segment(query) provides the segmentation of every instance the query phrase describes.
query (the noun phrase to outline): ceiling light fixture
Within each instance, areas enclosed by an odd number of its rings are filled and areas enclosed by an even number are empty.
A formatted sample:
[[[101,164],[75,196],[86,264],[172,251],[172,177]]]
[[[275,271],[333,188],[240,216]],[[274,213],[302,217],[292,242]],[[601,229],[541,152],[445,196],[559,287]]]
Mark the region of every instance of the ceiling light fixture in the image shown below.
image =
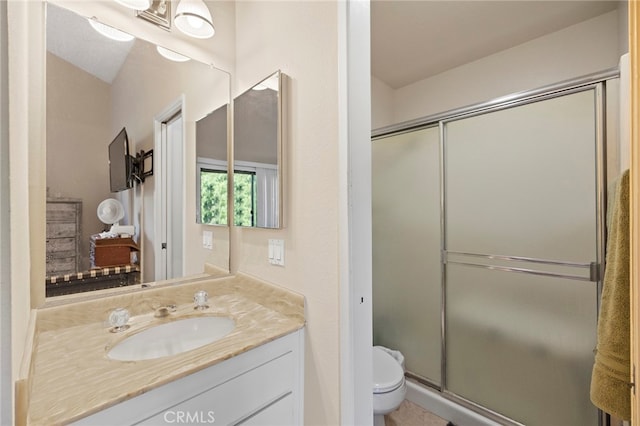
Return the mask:
[[[190,58],[188,57],[173,51],[160,46],[157,46],[157,50],[160,55],[169,60],[177,62],[185,62],[190,60]]]
[[[88,19],[90,24],[97,32],[106,37],[117,41],[124,42],[132,41],[135,37],[131,35],[115,28],[99,22],[95,17]]]
[[[151,6],[152,2],[151,0],[115,0],[117,3],[131,9],[140,10],[145,10],[149,8]]]
[[[216,33],[212,21],[212,15],[203,0],[182,0],[179,4],[176,10],[176,14],[174,20],[175,25],[179,30],[188,35],[195,38],[205,39],[211,37]]]

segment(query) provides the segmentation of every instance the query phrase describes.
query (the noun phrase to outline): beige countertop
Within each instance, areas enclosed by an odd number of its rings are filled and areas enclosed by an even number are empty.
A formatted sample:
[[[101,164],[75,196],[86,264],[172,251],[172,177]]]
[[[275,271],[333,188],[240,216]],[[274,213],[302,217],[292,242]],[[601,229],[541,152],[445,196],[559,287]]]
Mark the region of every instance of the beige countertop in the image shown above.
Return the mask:
[[[50,306],[36,310],[33,347],[26,380],[26,423],[32,425],[49,425],[69,423],[157,387],[205,368],[302,328],[304,324],[304,299],[300,294],[241,275],[219,278],[200,278],[188,282],[93,298]],[[118,361],[107,358],[107,351],[121,340],[150,326],[177,319],[200,315],[228,316],[235,320],[236,325],[233,331],[218,341],[178,355],[142,361]],[[124,332],[112,333],[106,323],[109,313],[117,307],[124,307],[131,312],[130,328]],[[209,309],[202,311],[193,310],[193,294],[200,289],[209,293]],[[164,318],[154,318],[155,308],[169,304],[177,304],[177,310]]]

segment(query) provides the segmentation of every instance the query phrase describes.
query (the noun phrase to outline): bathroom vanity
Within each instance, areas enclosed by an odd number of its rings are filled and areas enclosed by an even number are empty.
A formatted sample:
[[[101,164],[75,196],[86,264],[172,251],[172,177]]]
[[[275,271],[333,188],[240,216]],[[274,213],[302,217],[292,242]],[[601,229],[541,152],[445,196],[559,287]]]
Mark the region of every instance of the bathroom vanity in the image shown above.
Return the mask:
[[[193,374],[179,379],[75,422],[74,425],[103,425],[108,424],[129,425],[133,424],[152,425],[177,423],[186,424],[255,425],[302,425],[302,359],[301,354],[304,342],[303,331],[300,330]]]
[[[145,289],[129,289],[110,296],[95,295],[69,303],[50,302],[48,306],[34,311],[31,357],[23,362],[21,379],[17,385],[17,400],[25,409],[16,416],[17,423],[33,425],[70,424],[86,425],[173,424],[269,424],[288,425],[303,424],[304,302],[302,295],[241,275],[218,278],[205,277],[158,285]],[[110,350],[129,338],[163,324],[202,316],[231,318],[235,324],[232,330],[214,342],[170,356],[124,361],[109,358]],[[121,332],[112,332],[106,318],[118,307],[125,307],[131,314],[127,329]],[[209,295],[208,307],[202,311],[194,309],[194,293],[205,290]],[[170,337],[180,340],[180,332]],[[162,309],[166,306],[172,306],[170,312]]]

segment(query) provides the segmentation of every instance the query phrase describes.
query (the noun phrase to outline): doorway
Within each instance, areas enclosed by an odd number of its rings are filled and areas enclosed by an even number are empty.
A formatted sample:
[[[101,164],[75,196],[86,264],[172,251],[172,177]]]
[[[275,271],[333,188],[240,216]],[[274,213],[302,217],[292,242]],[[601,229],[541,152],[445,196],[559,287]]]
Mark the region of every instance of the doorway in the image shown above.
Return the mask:
[[[154,154],[157,158],[158,178],[159,185],[156,189],[155,200],[155,225],[154,252],[158,254],[155,264],[155,281],[175,278],[183,276],[184,228],[183,212],[184,200],[184,135],[182,99],[169,107],[156,117],[156,145]]]

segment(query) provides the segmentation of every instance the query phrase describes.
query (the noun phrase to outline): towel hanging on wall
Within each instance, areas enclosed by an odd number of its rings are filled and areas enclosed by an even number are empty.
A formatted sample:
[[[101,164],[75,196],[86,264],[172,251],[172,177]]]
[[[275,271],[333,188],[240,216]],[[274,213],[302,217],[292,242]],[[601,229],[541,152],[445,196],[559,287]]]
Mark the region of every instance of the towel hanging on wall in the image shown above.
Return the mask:
[[[590,395],[592,403],[605,412],[626,420],[631,418],[630,377],[630,307],[629,303],[630,289],[630,269],[629,212],[629,170],[623,173],[618,183],[610,219],[606,258],[606,264],[597,332],[597,344],[591,382]]]

